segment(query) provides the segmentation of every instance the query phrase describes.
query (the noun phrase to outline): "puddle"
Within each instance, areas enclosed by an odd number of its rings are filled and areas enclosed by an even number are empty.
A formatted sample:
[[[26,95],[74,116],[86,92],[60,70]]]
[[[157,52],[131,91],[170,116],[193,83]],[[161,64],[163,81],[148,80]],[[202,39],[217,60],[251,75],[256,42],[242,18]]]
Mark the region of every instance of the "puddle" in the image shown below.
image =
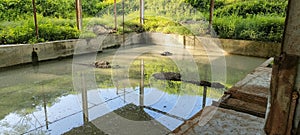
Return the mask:
[[[76,58],[51,61],[40,63],[37,71],[29,65],[0,72],[0,116],[0,134],[83,134],[83,130],[89,130],[91,134],[95,133],[102,134],[123,134],[129,131],[124,129],[133,129],[137,132],[165,134],[173,130],[200,110],[202,109],[203,99],[203,87],[192,84],[181,82],[155,80],[151,74],[164,71],[173,72],[179,72],[183,74],[183,78],[193,80],[191,79],[209,80],[213,79],[212,74],[220,75],[222,73],[212,73],[211,63],[205,55],[198,55],[199,51],[187,53],[170,49],[173,55],[171,56],[161,56],[160,53],[164,51],[165,47],[161,46],[147,46],[139,46],[127,49],[125,53],[116,49],[106,50],[94,57],[93,55],[82,56],[75,61]],[[219,82],[229,87],[238,81],[260,64],[266,59],[232,55],[226,55],[226,81]],[[116,69],[97,69],[83,65],[78,65],[74,67],[75,62],[86,62],[85,59],[94,60],[99,60],[107,60],[121,67]],[[224,89],[207,89],[206,105],[210,105],[213,100],[217,100],[222,96]],[[144,60],[144,68],[145,74],[144,85],[145,85],[143,98],[140,97],[140,59]],[[151,48],[153,51],[143,52],[143,51]],[[142,124],[145,128],[137,128]],[[213,60],[218,59],[218,56],[214,56]],[[223,67],[216,64],[215,66]]]

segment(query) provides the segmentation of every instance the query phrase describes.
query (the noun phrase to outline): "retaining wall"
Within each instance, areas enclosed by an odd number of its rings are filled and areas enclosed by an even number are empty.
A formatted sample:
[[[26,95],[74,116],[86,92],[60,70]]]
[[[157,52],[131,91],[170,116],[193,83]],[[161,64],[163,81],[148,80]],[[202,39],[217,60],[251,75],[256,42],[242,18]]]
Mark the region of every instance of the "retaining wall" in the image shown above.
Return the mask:
[[[97,38],[89,39],[83,39],[65,40],[49,42],[34,44],[27,44],[5,45],[0,45],[0,67],[6,67],[31,62],[31,54],[33,48],[37,48],[37,53],[40,61],[53,59],[80,54],[102,51],[102,49],[108,48],[116,45],[120,45],[125,46],[135,44],[148,44],[167,45],[177,47],[182,47],[190,49],[209,49],[208,40],[212,41],[218,45],[222,49],[228,53],[235,54],[251,56],[264,57],[271,57],[279,54],[280,44],[276,43],[272,43],[249,41],[240,40],[222,39],[213,38],[205,37],[185,36],[173,34],[169,34],[155,33],[146,32],[144,33],[134,33],[123,35],[125,36],[112,34],[98,36]],[[125,43],[123,45],[123,38],[125,39]],[[206,48],[203,48],[205,44]]]
[[[218,47],[222,49],[226,52],[232,54],[260,57],[264,57],[266,58],[276,56],[280,54],[280,43],[265,42],[253,41],[240,40],[226,39],[222,39],[206,37],[186,36],[172,34],[152,33],[144,33],[145,37],[146,43],[160,44],[164,45],[181,46],[192,49],[205,49],[209,50],[209,48],[204,48],[204,46],[209,47],[209,43],[212,43],[210,42],[206,42],[209,40],[215,43]]]

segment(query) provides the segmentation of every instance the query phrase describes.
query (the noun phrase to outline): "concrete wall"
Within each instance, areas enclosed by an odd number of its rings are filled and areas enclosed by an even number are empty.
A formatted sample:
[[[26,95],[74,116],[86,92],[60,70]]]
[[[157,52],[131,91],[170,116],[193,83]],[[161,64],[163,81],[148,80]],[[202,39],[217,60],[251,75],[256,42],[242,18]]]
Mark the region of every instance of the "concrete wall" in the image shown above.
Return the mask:
[[[183,47],[193,49],[205,49],[202,45],[207,44],[207,40],[210,40],[216,43],[219,47],[223,49],[227,52],[233,54],[262,57],[270,57],[278,54],[279,50],[280,44],[272,43],[259,42],[238,40],[222,39],[203,37],[185,36],[173,34],[151,33],[148,32],[144,33],[135,33],[125,34],[124,37],[121,35],[110,34],[106,35],[101,35],[96,38],[90,39],[85,39],[67,40],[50,42],[34,44],[2,45],[0,47],[0,67],[6,67],[26,63],[31,63],[31,58],[32,48],[38,48],[37,52],[38,54],[39,60],[44,60],[55,59],[61,57],[70,56],[80,54],[102,51],[102,49],[108,48],[116,45],[120,45],[125,46],[133,44],[148,44],[167,45],[177,47]],[[123,38],[125,39],[125,43],[123,45]]]
[[[263,42],[253,41],[239,40],[225,39],[211,38],[212,41],[216,43],[217,43],[217,45],[225,51],[230,54],[235,54],[248,56],[263,57],[267,57],[265,58],[272,57],[280,54],[280,45],[279,43]],[[193,37],[186,37],[186,40],[187,46],[193,45],[195,42],[196,46],[203,46],[203,41],[206,41],[203,39],[208,39],[208,37],[196,37],[196,39]]]
[[[5,67],[12,66],[25,63],[31,63],[31,55],[33,48],[37,48],[36,52],[37,52],[40,61],[47,60],[55,59],[61,57],[72,56],[72,55],[96,52],[101,51],[103,49],[122,44],[123,36],[111,34],[107,35],[101,35],[96,38],[90,39],[83,39],[65,40],[49,42],[33,44],[27,44],[5,45],[0,45],[0,68]],[[125,37],[126,41],[125,45],[136,44],[141,43],[142,36],[139,34],[127,34],[123,37]]]
[[[145,42],[149,44],[169,45],[173,46],[190,48],[191,49],[205,49],[203,44],[207,44],[207,40],[209,39],[214,42],[221,48],[228,53],[233,54],[244,55],[249,56],[264,57],[268,58],[269,57],[278,56],[280,53],[280,43],[265,42],[251,41],[240,40],[224,39],[213,38],[205,37],[185,36],[172,34],[152,33],[144,33]]]

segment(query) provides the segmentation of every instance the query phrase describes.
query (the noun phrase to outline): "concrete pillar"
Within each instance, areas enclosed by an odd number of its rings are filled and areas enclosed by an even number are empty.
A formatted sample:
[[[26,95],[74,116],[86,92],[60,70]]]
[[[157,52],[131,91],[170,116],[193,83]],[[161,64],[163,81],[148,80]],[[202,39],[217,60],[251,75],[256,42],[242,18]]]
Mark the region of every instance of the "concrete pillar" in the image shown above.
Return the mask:
[[[297,100],[297,93],[299,93],[300,85],[299,86],[300,76],[299,60],[300,52],[300,4],[300,0],[289,0],[288,11],[286,19],[286,25],[281,50],[281,55],[275,59],[272,74],[271,86],[270,91],[270,105],[271,103],[270,111],[267,118],[265,128],[266,133],[273,135],[296,134],[296,130],[300,119],[300,107],[299,103],[294,102]],[[295,111],[295,105],[297,109]]]

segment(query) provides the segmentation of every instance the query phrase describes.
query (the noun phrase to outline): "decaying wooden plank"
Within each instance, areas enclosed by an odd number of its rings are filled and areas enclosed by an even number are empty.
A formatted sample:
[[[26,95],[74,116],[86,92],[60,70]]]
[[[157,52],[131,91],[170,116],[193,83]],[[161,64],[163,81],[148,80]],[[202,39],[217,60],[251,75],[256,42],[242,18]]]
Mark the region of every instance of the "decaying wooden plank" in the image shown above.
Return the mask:
[[[222,108],[234,110],[239,112],[243,112],[249,114],[260,117],[263,117],[261,118],[265,117],[265,113],[255,111],[239,107],[230,105],[225,103],[218,103],[218,106]],[[213,103],[214,106],[216,103]]]
[[[281,57],[275,59],[272,72],[271,83],[270,92],[271,96],[270,101],[271,105],[267,120],[266,119],[265,132],[268,134],[274,135],[276,134],[283,135],[289,132],[289,133],[292,131],[287,131],[288,125],[288,121],[290,112],[290,108],[292,99],[292,93],[294,89],[295,80],[297,71],[298,60],[298,56],[285,54],[282,54]]]
[[[230,94],[231,96],[231,98],[239,99],[240,100],[251,103],[258,104],[262,106],[267,106],[267,98],[251,94],[249,94],[237,91],[237,90],[233,91],[226,91],[225,94]]]

